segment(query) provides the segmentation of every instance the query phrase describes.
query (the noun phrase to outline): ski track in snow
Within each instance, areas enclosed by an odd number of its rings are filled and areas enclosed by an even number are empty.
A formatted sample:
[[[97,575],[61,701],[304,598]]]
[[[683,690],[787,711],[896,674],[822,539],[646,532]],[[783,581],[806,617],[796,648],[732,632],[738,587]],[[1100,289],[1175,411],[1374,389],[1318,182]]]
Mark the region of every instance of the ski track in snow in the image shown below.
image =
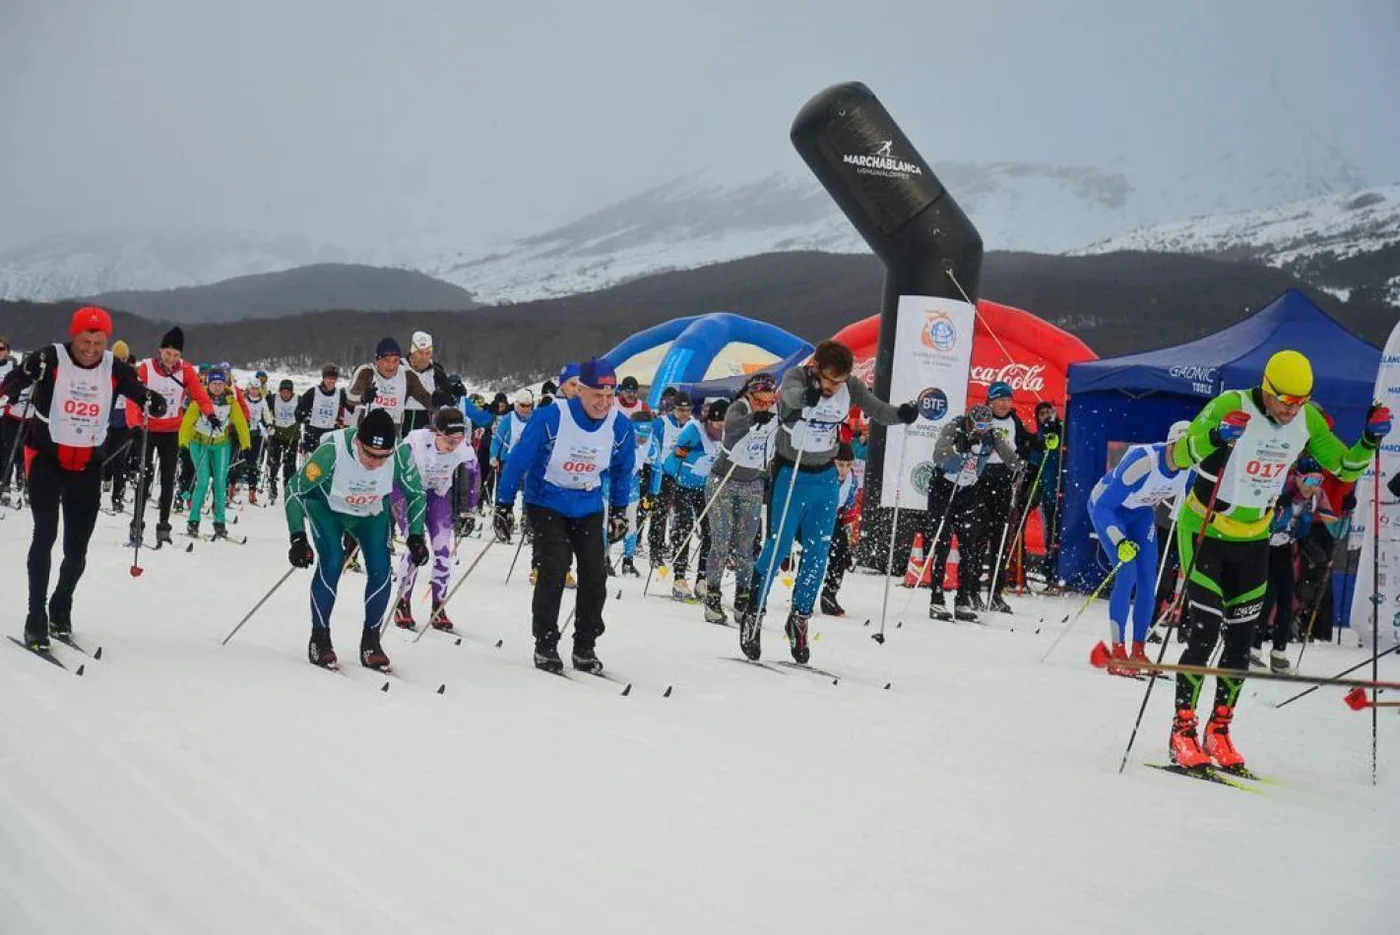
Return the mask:
[[[848,618],[813,617],[812,664],[847,677],[839,682],[786,668],[782,677],[737,664],[737,630],[704,624],[700,607],[642,595],[642,580],[611,578],[600,656],[620,681],[552,678],[531,669],[526,575],[502,583],[515,547],[494,545],[449,606],[464,640],[387,628],[384,643],[400,679],[357,667],[362,576],[346,574],[333,630],[345,672],[319,672],[306,662],[309,572],[297,572],[226,647],[218,643],[286,567],[282,511],[245,507],[236,530],[248,548],[208,543],[141,554],[145,576],[130,578],[131,551],[117,548],[128,518],[101,515],[74,609],[75,633],[102,661],[56,645],[65,673],[0,640],[0,933],[618,932],[1082,931],[1210,932],[1242,912],[1253,930],[1391,932],[1390,872],[1397,855],[1400,718],[1382,714],[1380,788],[1370,786],[1370,716],[1349,711],[1333,688],[1276,711],[1291,686],[1257,682],[1246,687],[1234,735],[1255,769],[1279,781],[1257,796],[1141,768],[1164,760],[1172,685],[1158,682],[1125,775],[1116,770],[1146,683],[1109,677],[1087,666],[1087,651],[1106,629],[1104,605],[1093,606],[1047,664],[1037,661],[1084,598],[1022,597],[985,627],[929,622],[922,592],[896,628],[909,592],[893,588],[884,647],[871,640],[881,604],[881,578],[853,573],[842,593]],[[28,516],[13,512],[0,528],[9,632],[21,632]],[[1365,657],[1350,644],[1310,647],[1306,670],[1329,675]],[[765,660],[789,659],[780,631],[788,594],[778,585],[763,644]],[[465,571],[485,540],[465,539],[454,575]],[[414,609],[425,620],[426,571]]]

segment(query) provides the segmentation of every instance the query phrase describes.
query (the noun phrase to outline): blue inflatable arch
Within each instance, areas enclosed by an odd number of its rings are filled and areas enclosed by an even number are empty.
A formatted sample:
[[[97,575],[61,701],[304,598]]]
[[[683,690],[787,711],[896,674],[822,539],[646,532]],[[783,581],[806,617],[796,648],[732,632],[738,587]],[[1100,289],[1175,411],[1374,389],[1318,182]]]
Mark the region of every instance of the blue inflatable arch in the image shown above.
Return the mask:
[[[649,385],[648,404],[656,407],[667,385],[692,384],[742,375],[742,367],[767,367],[779,361],[810,354],[814,348],[806,341],[774,325],[728,312],[718,312],[671,320],[629,337],[605,355],[616,367],[619,377],[631,375],[644,385]]]

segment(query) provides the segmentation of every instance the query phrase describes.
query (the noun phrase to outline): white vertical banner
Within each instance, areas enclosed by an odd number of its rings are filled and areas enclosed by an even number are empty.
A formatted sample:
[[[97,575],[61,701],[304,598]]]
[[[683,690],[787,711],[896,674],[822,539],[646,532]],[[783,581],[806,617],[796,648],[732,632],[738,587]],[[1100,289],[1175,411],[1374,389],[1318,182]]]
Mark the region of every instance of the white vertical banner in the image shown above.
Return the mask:
[[[907,433],[907,442],[899,437],[900,427],[889,428],[884,456],[880,506],[893,509],[897,490],[902,508],[924,509],[934,471],[933,454],[937,436],[950,419],[961,416],[965,412],[976,309],[962,300],[903,294],[896,309],[895,336],[889,400],[895,404],[916,399],[921,417],[901,430]],[[905,445],[903,476],[899,476],[901,445]]]
[[[1400,471],[1400,435],[1392,432],[1380,449],[1379,526],[1374,531],[1376,482],[1374,461],[1355,487],[1356,504],[1351,527],[1352,544],[1360,538],[1361,552],[1349,615],[1350,625],[1367,645],[1372,639],[1373,564],[1378,556],[1378,608],[1379,638],[1382,646],[1400,639],[1400,501],[1388,489],[1388,481]],[[1400,414],[1400,325],[1396,325],[1386,342],[1372,398],[1388,406],[1393,413]]]

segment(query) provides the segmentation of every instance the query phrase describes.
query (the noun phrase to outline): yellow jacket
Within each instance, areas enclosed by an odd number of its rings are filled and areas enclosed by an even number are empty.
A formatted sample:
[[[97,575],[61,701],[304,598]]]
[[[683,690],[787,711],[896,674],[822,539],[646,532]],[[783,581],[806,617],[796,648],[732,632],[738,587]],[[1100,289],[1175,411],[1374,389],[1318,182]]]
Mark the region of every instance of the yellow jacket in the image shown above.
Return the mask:
[[[179,432],[178,439],[180,447],[187,447],[195,440],[204,445],[227,444],[230,427],[237,433],[238,441],[241,448],[246,449],[252,448],[247,424],[241,406],[231,390],[224,395],[231,401],[228,420],[217,432],[210,434],[198,431],[197,426],[203,415],[197,404],[191,403],[184,415]],[[214,399],[215,405],[222,405],[223,399]]]

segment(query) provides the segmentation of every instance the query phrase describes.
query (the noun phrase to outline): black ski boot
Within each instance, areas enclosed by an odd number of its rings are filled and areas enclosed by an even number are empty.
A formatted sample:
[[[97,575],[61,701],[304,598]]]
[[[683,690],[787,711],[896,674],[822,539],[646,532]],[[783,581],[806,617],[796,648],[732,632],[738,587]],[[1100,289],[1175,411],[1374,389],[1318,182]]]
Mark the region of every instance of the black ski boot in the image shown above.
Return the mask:
[[[971,593],[967,600],[971,610],[975,613],[983,612],[987,609],[982,599],[980,588]]]
[[[72,630],[71,615],[72,595],[55,592],[48,603],[48,632],[56,638],[64,638],[71,637]]]
[[[198,538],[200,525],[199,521],[196,520],[187,522],[186,535],[191,538]]]
[[[756,661],[761,657],[761,617],[756,608],[747,608],[740,617],[740,635],[739,639],[741,651],[748,659]]]
[[[557,637],[554,641],[537,639],[534,651],[534,664],[537,669],[556,674],[563,673],[563,663],[557,651]]]
[[[168,523],[158,523],[156,527],[156,539],[157,547],[165,544],[169,544],[173,545],[172,530],[172,526]]]
[[[790,613],[785,625],[785,632],[789,640],[791,653],[795,662],[804,666],[809,661],[810,653],[808,642],[808,626],[809,616],[800,614],[794,610]]]
[[[621,564],[621,573],[623,576],[640,577],[640,573],[636,567],[632,557],[623,557]]]
[[[736,615],[740,615],[744,614],[748,607],[750,599],[750,589],[736,586],[733,606]]]
[[[839,604],[835,595],[827,592],[823,591],[820,597],[820,607],[821,611],[824,615],[837,617],[843,617],[847,614],[843,607]]]
[[[944,593],[940,588],[934,588],[932,592],[929,613],[930,619],[949,622],[954,619],[953,614],[948,610]]]
[[[329,627],[313,627],[308,647],[308,659],[314,665],[332,669],[338,669],[337,657],[332,645]]]
[[[957,621],[976,623],[979,619],[977,613],[974,609],[975,603],[964,596],[960,596],[955,600],[954,611],[954,617]]]
[[[601,675],[603,671],[603,665],[596,655],[594,645],[580,643],[576,641],[573,647],[572,656],[572,664],[575,669],[592,675]]]
[[[728,625],[729,621],[722,604],[722,592],[716,588],[707,592],[704,602],[704,615],[707,622],[719,625]]]
[[[998,593],[991,596],[988,606],[989,610],[1006,614],[1013,614],[1012,610],[1005,600],[1002,594]]]
[[[41,612],[32,612],[26,617],[24,632],[24,644],[29,649],[40,652],[48,652],[50,648],[47,617]]]
[[[377,628],[367,627],[362,631],[360,651],[361,666],[379,671],[386,672],[390,671],[390,660],[382,649],[380,642],[380,635]]]
[[[215,523],[213,526],[213,533],[212,537],[214,540],[227,539],[228,535],[225,524],[221,523]]]

